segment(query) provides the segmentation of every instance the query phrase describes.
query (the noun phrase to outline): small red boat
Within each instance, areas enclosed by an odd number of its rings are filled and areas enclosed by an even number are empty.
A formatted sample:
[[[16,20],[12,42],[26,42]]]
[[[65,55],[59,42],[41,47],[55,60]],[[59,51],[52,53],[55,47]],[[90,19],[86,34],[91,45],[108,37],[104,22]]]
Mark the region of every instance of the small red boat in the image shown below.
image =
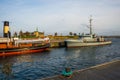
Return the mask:
[[[0,58],[1,56],[5,56],[16,55],[21,54],[34,53],[43,51],[49,48],[50,47],[50,43],[49,38],[39,39],[25,40],[15,39],[14,37],[14,39],[0,38]]]

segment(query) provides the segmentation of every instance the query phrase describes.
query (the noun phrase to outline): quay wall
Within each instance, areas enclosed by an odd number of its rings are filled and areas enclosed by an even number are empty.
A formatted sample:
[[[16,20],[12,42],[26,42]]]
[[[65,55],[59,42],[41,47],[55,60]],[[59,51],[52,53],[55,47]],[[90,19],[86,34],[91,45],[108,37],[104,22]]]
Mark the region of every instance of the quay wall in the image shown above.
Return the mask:
[[[54,48],[65,47],[65,44],[63,40],[52,40],[50,43],[51,46],[49,47]]]
[[[70,77],[66,77],[61,75],[58,75],[51,77],[40,79],[36,79],[39,80],[119,80],[120,78],[120,60],[114,60],[116,61],[107,62],[99,65],[84,69],[76,71],[74,71],[72,75]]]

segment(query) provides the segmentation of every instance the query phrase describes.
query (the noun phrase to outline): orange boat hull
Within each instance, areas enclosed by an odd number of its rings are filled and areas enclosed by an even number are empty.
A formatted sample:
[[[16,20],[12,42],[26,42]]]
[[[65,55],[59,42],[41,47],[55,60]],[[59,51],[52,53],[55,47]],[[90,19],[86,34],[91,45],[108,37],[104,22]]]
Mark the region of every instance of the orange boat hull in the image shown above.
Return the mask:
[[[49,44],[44,46],[33,48],[35,47],[29,48],[25,48],[21,49],[23,48],[16,50],[18,49],[13,50],[15,49],[9,50],[5,49],[7,50],[2,50],[0,53],[0,58],[2,56],[6,56],[17,55],[22,54],[35,53],[44,51],[48,49],[49,48]]]

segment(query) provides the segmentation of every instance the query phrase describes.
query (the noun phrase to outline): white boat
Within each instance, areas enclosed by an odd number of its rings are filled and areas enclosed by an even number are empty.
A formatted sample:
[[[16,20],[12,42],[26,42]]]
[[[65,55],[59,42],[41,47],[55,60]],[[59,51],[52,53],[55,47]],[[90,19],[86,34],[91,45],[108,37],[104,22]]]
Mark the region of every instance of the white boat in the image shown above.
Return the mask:
[[[90,27],[89,25],[90,31],[90,33],[88,34],[83,34],[79,36],[80,38],[78,40],[72,39],[65,40],[65,46],[68,47],[79,47],[90,46],[94,46],[105,45],[113,43],[111,42],[113,41],[109,41],[105,40],[102,36],[99,37],[92,33],[92,28],[91,23],[92,19],[90,18],[89,22],[90,20]]]

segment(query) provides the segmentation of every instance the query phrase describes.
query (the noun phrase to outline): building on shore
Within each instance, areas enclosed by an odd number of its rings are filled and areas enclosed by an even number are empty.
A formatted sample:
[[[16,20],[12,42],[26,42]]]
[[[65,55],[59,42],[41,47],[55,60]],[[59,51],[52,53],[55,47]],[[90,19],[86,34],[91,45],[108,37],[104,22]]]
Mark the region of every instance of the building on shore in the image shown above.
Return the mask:
[[[35,35],[35,37],[39,37],[44,38],[44,32],[39,32],[37,27],[36,31],[33,32],[33,35]]]
[[[26,31],[27,32],[22,32],[22,30],[20,31],[18,37],[23,38],[44,38],[44,32],[39,32],[37,28],[36,30],[32,32]],[[14,36],[15,36],[15,35],[14,34]]]

